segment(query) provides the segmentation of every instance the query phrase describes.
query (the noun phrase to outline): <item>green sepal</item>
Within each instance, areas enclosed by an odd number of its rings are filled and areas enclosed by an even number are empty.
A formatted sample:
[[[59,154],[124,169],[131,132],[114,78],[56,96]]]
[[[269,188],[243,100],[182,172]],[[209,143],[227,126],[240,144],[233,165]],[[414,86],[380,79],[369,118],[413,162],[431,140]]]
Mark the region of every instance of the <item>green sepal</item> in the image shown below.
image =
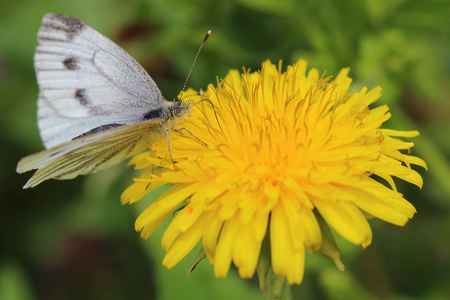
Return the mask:
[[[325,256],[333,260],[337,268],[341,271],[345,271],[345,266],[342,262],[340,258],[340,251],[335,240],[333,235],[328,225],[322,217],[319,212],[315,210],[314,212],[320,228],[322,236],[322,243],[320,249],[317,251],[321,253]]]
[[[267,291],[267,276],[269,272],[271,265],[270,243],[269,232],[267,232],[262,244],[259,258],[256,269],[259,281],[261,291],[263,292],[264,296],[267,296],[268,292]]]
[[[188,277],[192,271],[193,271],[200,261],[202,261],[205,257],[206,259],[206,254],[203,248],[204,247],[202,247],[199,252],[196,258],[189,268],[186,274],[186,277]]]

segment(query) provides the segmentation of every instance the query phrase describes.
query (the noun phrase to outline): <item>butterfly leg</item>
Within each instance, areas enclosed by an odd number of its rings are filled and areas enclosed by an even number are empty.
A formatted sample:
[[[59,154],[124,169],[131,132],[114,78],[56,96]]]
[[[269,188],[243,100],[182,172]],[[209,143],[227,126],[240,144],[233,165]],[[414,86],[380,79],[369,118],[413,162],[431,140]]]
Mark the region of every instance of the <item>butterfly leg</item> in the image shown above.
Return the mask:
[[[149,156],[151,157],[152,156],[152,152],[151,147],[148,147]],[[152,175],[154,172],[154,164],[152,164]],[[148,183],[145,189],[147,190],[149,187],[151,183]]]
[[[169,131],[167,129],[166,132],[168,146],[168,149],[172,163],[174,164],[173,156],[172,155],[170,145]]]
[[[149,156],[152,157],[153,157],[153,156],[152,152],[151,147],[148,147]],[[153,175],[154,171],[154,166],[156,165],[152,164],[152,172],[151,172]]]

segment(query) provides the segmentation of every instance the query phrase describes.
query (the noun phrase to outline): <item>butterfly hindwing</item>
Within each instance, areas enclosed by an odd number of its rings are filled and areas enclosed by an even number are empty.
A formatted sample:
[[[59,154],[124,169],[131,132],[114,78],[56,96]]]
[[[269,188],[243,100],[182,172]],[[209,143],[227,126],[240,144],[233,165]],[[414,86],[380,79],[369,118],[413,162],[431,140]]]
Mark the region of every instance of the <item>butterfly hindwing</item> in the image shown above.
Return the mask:
[[[54,148],[36,153],[23,158],[19,163],[17,167],[17,172],[22,173],[34,169],[38,169],[23,188],[30,188],[35,186],[45,180],[53,178],[58,179],[71,179],[83,174],[92,173],[116,164],[129,157],[136,155],[164,136],[167,123],[163,121],[156,120],[148,122],[119,127],[79,138]]]

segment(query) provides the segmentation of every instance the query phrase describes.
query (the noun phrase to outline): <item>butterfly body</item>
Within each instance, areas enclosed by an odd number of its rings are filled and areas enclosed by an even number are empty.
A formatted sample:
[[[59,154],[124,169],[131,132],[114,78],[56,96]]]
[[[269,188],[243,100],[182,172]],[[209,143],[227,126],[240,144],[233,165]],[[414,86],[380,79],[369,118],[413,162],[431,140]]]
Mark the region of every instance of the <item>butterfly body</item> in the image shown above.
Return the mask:
[[[69,16],[50,13],[45,15],[38,33],[38,44],[34,57],[37,79],[40,89],[38,101],[38,126],[46,150],[23,158],[18,164],[17,172],[24,172],[34,169],[38,169],[23,188],[32,187],[50,178],[61,179],[70,179],[82,174],[87,174],[113,165],[131,156],[138,154],[166,135],[168,130],[174,130],[176,124],[190,108],[190,104],[185,102],[169,102],[165,100],[154,81],[140,65],[121,48],[89,26],[77,19]]]

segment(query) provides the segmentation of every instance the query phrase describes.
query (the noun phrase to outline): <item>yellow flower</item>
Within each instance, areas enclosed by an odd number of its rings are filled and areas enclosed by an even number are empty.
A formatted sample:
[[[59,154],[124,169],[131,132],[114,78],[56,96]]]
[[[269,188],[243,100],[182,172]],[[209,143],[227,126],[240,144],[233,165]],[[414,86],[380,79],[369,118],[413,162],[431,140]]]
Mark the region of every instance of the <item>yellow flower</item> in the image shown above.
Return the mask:
[[[347,93],[352,80],[347,76],[349,69],[343,69],[333,81],[320,77],[316,68],[306,72],[306,61],[300,60],[284,72],[268,61],[263,63],[261,71],[241,74],[233,69],[217,87],[210,85],[204,95],[190,91],[184,94],[192,103],[207,98],[191,108],[191,116],[176,127],[188,129],[170,132],[170,154],[166,140],[153,144],[151,154],[143,153],[130,161],[138,168],[145,168],[142,174],[122,195],[123,203],[133,203],[151,191],[166,184],[173,185],[140,215],[136,222],[136,228],[145,239],[169,216],[178,211],[164,234],[162,245],[167,252],[163,264],[170,268],[179,262],[200,241],[217,277],[226,276],[232,262],[238,268],[241,278],[253,277],[264,237],[270,232],[271,263],[274,274],[286,277],[289,283],[301,283],[304,271],[305,249],[310,252],[319,250],[322,242],[322,235],[315,213],[319,213],[334,230],[350,242],[367,247],[371,242],[373,234],[363,212],[401,227],[415,214],[415,208],[397,191],[393,176],[422,187],[422,177],[410,165],[427,166],[420,158],[401,153],[413,146],[413,142],[404,142],[394,137],[413,137],[419,135],[417,131],[398,131],[379,128],[391,116],[386,105],[369,108],[380,96],[381,88],[365,89],[351,95]]]

